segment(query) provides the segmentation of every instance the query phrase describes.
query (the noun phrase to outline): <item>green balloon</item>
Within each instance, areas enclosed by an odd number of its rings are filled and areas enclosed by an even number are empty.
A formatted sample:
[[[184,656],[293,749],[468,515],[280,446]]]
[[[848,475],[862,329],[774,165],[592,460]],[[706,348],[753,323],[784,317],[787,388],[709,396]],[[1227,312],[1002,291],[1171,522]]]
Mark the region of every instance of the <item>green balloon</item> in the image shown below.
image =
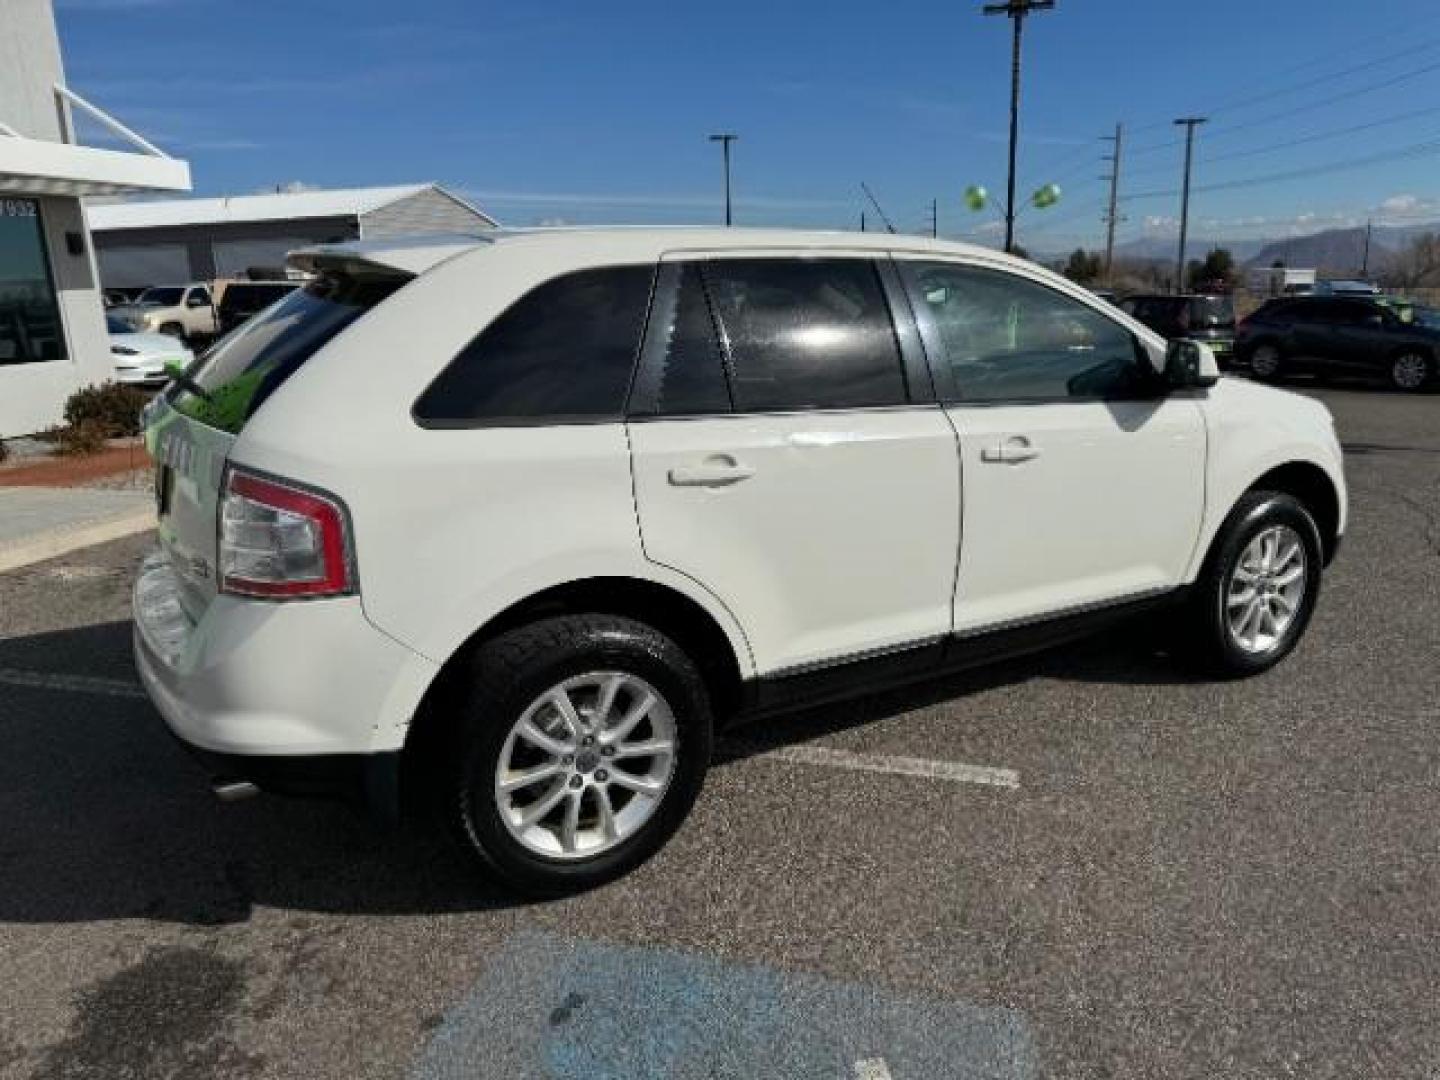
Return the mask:
[[[1061,189],[1057,184],[1051,183],[1043,186],[1036,191],[1032,197],[1032,203],[1036,208],[1043,209],[1055,205],[1061,198]]]
[[[983,186],[973,185],[964,190],[964,203],[971,211],[979,211],[984,209],[988,201],[988,192]]]

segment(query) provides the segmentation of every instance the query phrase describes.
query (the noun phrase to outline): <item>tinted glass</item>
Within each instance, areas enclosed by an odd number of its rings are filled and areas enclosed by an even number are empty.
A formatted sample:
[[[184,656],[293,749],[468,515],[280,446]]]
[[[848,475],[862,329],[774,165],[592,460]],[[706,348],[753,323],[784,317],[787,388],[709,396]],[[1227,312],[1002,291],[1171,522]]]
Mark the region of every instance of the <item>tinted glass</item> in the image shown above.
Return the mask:
[[[369,310],[389,296],[408,279],[394,276],[361,278],[338,274],[322,276],[225,338],[201,356],[167,392],[177,410],[205,424],[236,434],[261,404],[325,344]]]
[[[115,317],[107,315],[106,320],[107,332],[110,334],[129,334],[134,332],[133,328]]]
[[[650,265],[592,269],[569,274],[542,284],[520,298],[467,346],[418,399],[413,413],[420,421],[461,425],[485,421],[533,418],[616,418],[621,417],[646,315],[654,271]]]
[[[1235,326],[1235,317],[1233,305],[1230,296],[1196,297],[1190,304],[1190,322],[1192,327],[1203,329],[1229,329]]]
[[[0,366],[65,359],[66,351],[42,230],[38,203],[30,199],[0,198]]]
[[[161,287],[148,289],[141,293],[136,302],[143,305],[166,306],[174,306],[180,304],[184,293],[183,289],[176,287]]]
[[[728,345],[732,394],[737,411],[764,411],[870,407],[904,404],[907,397],[898,344],[886,301],[873,263],[860,259],[719,259],[704,265],[707,292]]]
[[[692,415],[730,412],[731,403],[723,359],[706,295],[699,264],[663,266],[650,321],[645,364],[632,401],[632,410],[639,415]]]
[[[187,302],[209,304],[210,302],[210,296],[207,289],[202,288],[196,288],[190,290],[187,296]]]
[[[1053,289],[1009,273],[951,264],[906,262],[905,266],[918,315],[933,327],[936,373],[942,393],[950,400],[967,402],[1063,400],[1069,398],[1124,398],[1152,394],[1159,380],[1130,332],[1096,310]]]

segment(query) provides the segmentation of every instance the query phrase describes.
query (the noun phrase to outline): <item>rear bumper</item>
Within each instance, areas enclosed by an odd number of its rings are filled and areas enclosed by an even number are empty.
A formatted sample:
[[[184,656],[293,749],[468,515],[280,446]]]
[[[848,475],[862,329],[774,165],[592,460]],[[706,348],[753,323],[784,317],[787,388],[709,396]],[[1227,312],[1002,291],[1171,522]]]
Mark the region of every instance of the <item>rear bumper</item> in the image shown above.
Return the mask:
[[[221,596],[214,599],[199,622],[191,622],[179,604],[179,582],[162,556],[146,562],[134,593],[134,654],[139,678],[171,732],[220,779],[251,781],[263,790],[306,795],[372,796],[394,785],[390,777],[411,716],[429,663],[371,626],[355,598],[278,604]]]

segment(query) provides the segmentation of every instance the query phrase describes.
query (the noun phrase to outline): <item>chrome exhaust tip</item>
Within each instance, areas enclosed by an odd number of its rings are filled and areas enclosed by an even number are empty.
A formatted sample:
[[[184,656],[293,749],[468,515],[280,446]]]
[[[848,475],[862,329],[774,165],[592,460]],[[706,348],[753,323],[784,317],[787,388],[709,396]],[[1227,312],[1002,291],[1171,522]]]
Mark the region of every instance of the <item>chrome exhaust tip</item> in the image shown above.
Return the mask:
[[[212,783],[212,790],[216,797],[224,802],[237,802],[260,794],[260,789],[253,783],[248,781],[228,780],[217,780]]]

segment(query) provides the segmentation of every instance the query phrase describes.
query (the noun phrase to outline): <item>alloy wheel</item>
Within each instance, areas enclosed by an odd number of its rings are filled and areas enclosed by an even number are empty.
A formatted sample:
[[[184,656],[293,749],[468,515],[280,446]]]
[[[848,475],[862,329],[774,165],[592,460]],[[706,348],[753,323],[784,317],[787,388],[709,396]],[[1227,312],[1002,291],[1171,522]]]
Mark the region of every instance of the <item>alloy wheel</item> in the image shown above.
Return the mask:
[[[1429,367],[1427,358],[1419,353],[1405,353],[1393,360],[1391,371],[1392,381],[1397,388],[1409,391],[1421,389],[1428,377]]]
[[[1226,626],[1234,643],[1247,653],[1262,654],[1277,648],[1284,640],[1301,609],[1308,586],[1309,571],[1304,543],[1296,530],[1287,525],[1273,525],[1257,533],[1246,546],[1232,568],[1224,598]]]
[[[494,781],[494,796],[501,821],[512,837],[532,853],[556,860],[577,860],[603,854],[628,840],[655,814],[675,773],[677,744],[675,715],[661,694],[647,682],[627,672],[592,672],[567,679],[542,693],[520,714],[501,748]]]

